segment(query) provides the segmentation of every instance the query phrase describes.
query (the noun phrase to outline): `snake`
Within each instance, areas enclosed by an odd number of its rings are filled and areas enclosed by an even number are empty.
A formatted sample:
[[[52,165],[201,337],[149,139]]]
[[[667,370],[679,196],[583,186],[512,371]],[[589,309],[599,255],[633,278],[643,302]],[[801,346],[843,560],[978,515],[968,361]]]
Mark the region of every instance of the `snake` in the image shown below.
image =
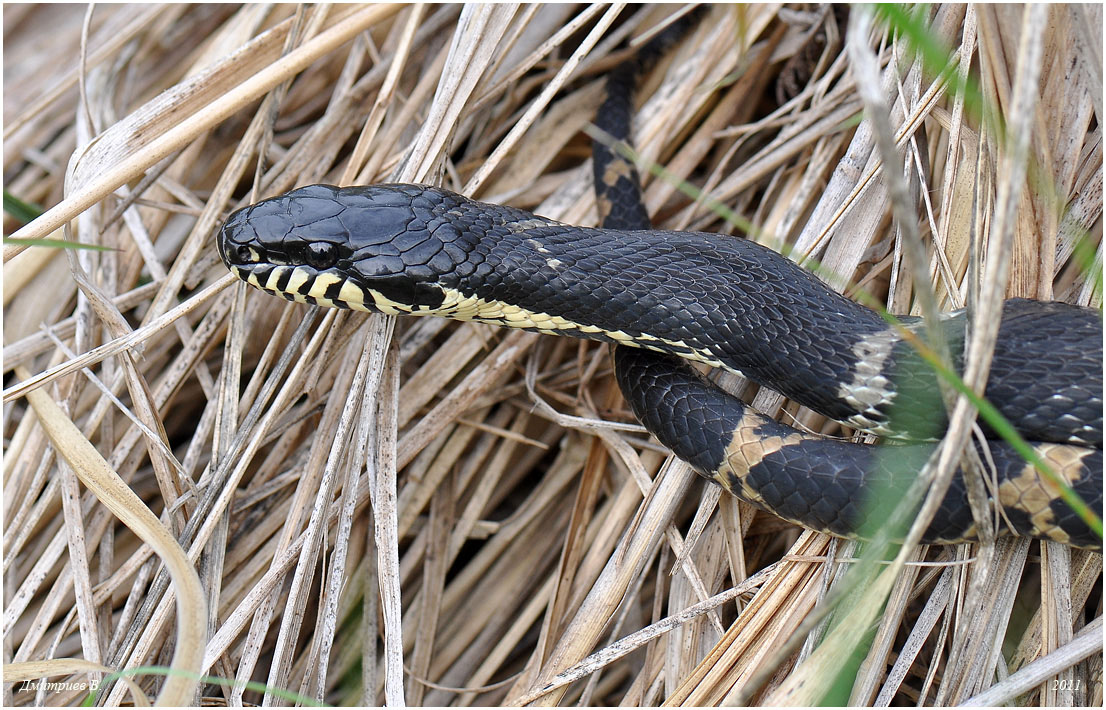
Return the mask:
[[[633,166],[598,139],[592,152],[597,202],[604,217],[600,227],[572,226],[513,207],[476,201],[437,186],[390,183],[361,186],[308,185],[242,208],[229,215],[217,237],[218,252],[229,270],[251,286],[294,302],[402,316],[435,316],[613,343],[615,378],[632,412],[659,441],[703,476],[745,502],[800,526],[843,538],[871,538],[881,500],[896,500],[917,476],[947,424],[936,375],[911,343],[926,330],[921,318],[901,317],[895,328],[878,313],[845,297],[791,260],[754,241],[723,234],[652,229],[640,197],[640,181]],[[1057,541],[1074,547],[1101,550],[1102,538],[1060,495],[1059,478],[1095,512],[1102,508],[1102,317],[1097,310],[1062,303],[1013,298],[1005,302],[985,396],[1027,441],[1055,475],[1045,476],[1006,441],[992,437],[971,443],[990,472],[989,498],[997,512],[998,533]],[[879,446],[808,434],[764,416],[705,377],[692,363],[734,372],[848,427],[885,438]],[[921,541],[935,545],[978,540],[963,471],[958,471]],[[640,56],[613,70],[595,124],[617,140],[629,138],[631,85],[648,59]],[[941,314],[939,326],[960,371],[969,318],[964,310]]]

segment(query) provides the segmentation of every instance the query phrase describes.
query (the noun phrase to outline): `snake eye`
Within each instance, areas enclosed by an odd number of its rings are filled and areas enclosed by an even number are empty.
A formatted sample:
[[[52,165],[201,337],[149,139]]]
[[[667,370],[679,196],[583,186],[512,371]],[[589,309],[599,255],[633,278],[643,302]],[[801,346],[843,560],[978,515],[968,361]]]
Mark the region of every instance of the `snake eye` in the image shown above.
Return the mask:
[[[249,246],[245,245],[240,245],[235,248],[235,255],[240,263],[249,263],[255,260],[254,257],[255,250]]]
[[[338,256],[338,251],[336,245],[326,242],[314,242],[307,245],[306,258],[306,263],[316,269],[320,270],[329,268],[336,263]]]

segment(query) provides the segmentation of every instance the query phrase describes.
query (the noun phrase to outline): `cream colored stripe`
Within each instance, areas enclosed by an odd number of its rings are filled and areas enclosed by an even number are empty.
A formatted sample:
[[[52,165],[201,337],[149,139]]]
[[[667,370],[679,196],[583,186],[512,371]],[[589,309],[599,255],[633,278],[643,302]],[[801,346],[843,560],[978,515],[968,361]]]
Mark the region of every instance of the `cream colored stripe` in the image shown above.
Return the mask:
[[[361,310],[367,310],[364,301],[365,296],[362,290],[347,279],[343,282],[338,294],[338,299],[350,307]]]
[[[328,300],[326,291],[335,284],[340,283],[343,279],[329,272],[322,272],[317,275],[308,292],[309,295],[317,299],[324,299]]]
[[[270,273],[264,286],[265,289],[270,291],[277,292],[281,290],[277,286],[283,271],[290,268],[282,265],[274,267]]]
[[[284,290],[294,293],[301,293],[303,285],[307,284],[311,279],[311,273],[306,269],[299,267],[295,267],[292,271],[289,281]],[[310,294],[315,285],[313,283],[311,289],[308,289],[307,294]]]

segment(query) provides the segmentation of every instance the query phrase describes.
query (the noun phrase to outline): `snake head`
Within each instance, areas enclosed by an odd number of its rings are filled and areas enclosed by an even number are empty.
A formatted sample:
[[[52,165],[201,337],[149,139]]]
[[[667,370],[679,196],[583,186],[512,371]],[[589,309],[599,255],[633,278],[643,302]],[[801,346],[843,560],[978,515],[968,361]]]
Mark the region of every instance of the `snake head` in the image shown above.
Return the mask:
[[[230,270],[252,285],[290,300],[385,313],[430,313],[440,306],[458,264],[466,257],[457,242],[461,234],[441,216],[449,207],[452,193],[436,191],[431,199],[423,186],[393,185],[342,188],[326,185],[310,185],[235,211],[223,226],[218,239],[219,254]]]

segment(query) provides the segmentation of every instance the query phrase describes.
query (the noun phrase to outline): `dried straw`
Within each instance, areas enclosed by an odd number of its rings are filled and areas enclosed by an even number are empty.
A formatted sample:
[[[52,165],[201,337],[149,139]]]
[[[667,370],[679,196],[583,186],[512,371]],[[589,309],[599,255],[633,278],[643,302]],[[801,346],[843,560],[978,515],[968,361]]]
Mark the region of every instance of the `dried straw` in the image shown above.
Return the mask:
[[[310,310],[248,289],[225,273],[212,238],[230,209],[311,182],[428,181],[575,224],[595,223],[586,128],[601,99],[603,75],[679,9],[661,6],[101,6],[5,5],[4,171],[7,192],[49,209],[22,227],[6,215],[5,234],[107,245],[107,252],[4,246],[5,491],[5,704],[74,704],[109,670],[171,665],[170,680],[144,671],[106,688],[100,703],[293,703],[285,693],[335,704],[617,704],[1002,703],[1102,705],[1101,554],[1019,541],[903,550],[904,567],[876,565],[864,586],[847,581],[857,547],[788,526],[704,485],[638,428],[616,392],[605,347],[476,325]],[[877,21],[845,50],[841,12],[757,5],[715,7],[643,82],[634,128],[646,179],[646,202],[658,226],[734,232],[716,202],[750,220],[755,238],[801,259],[849,295],[863,289],[897,313],[911,312],[926,291],[941,310],[973,304],[984,324],[1002,296],[1026,296],[1099,306],[1102,232],[1101,7],[931,6],[916,20],[951,63],[946,75],[923,63],[916,44]],[[802,428],[842,436],[839,426],[762,390],[753,404]],[[812,73],[782,105],[774,99],[779,78],[807,54]],[[902,189],[887,190],[884,165],[902,162]],[[979,89],[980,104],[949,88],[966,79]],[[980,334],[978,363],[985,378],[989,346]],[[751,385],[725,376],[724,385],[752,396]],[[883,121],[860,121],[862,110],[881,107]],[[685,196],[682,182],[702,187],[702,199]],[[16,683],[48,676],[55,686]]]

